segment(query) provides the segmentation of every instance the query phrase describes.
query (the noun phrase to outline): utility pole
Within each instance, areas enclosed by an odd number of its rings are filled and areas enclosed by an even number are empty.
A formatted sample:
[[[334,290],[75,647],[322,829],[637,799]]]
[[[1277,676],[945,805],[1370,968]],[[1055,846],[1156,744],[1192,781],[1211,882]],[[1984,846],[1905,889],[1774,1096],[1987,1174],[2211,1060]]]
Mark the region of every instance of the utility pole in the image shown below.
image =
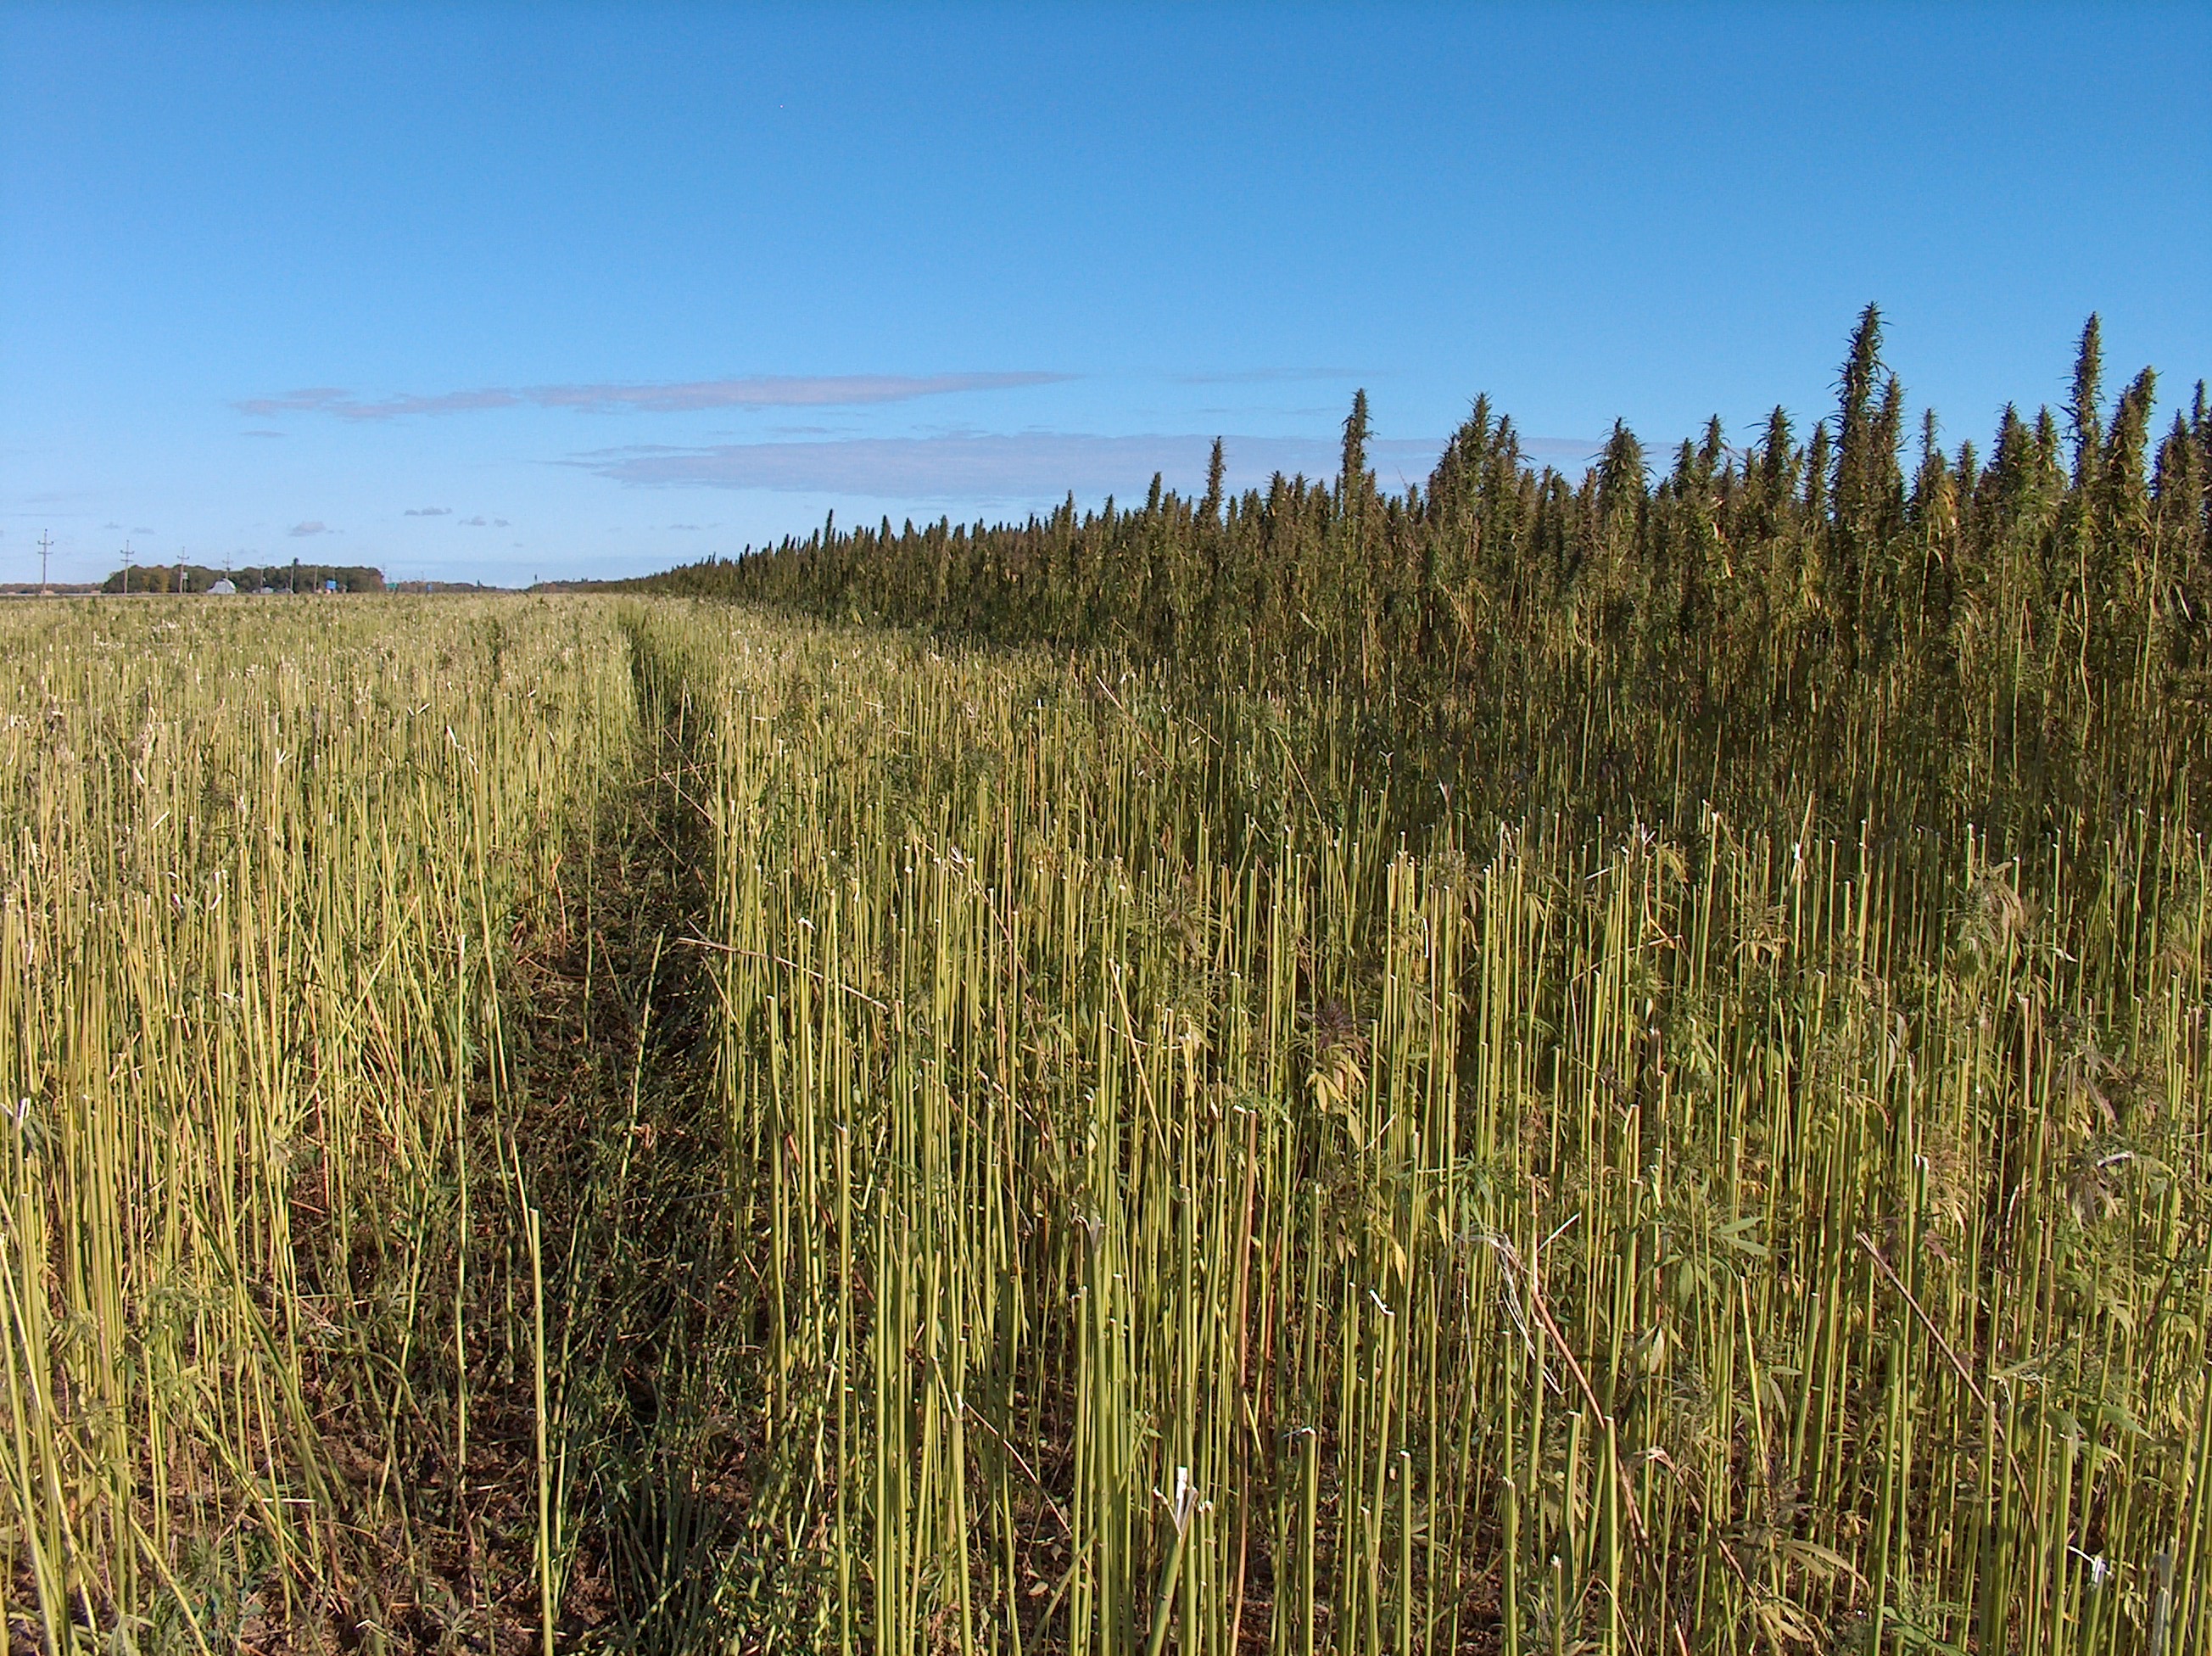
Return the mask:
[[[125,595],[129,595],[131,590],[131,549],[130,542],[127,539],[122,555],[124,559],[124,583],[123,591]]]
[[[43,531],[39,545],[41,554],[41,573],[40,593],[41,597],[50,596],[50,584],[48,581],[48,561],[51,542],[50,533]]]

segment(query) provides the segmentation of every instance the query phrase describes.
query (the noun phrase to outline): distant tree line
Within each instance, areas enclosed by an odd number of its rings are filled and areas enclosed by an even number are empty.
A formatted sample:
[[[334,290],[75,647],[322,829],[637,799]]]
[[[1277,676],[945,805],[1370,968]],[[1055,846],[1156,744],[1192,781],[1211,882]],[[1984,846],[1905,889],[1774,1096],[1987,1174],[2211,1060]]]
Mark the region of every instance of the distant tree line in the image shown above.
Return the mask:
[[[658,590],[752,599],[826,616],[920,624],[982,638],[1079,646],[1112,643],[1261,684],[1274,680],[1449,685],[1536,624],[1634,658],[1682,658],[1686,642],[1832,660],[1849,667],[1952,653],[1966,630],[1994,629],[2094,672],[2122,663],[2204,668],[2212,592],[2206,521],[2212,437],[2203,387],[2162,436],[2149,430],[2154,375],[2147,368],[2106,403],[2097,319],[2084,328],[2067,407],[2027,416],[2008,406],[1990,449],[1943,447],[1932,411],[1909,433],[1903,388],[1881,360],[1881,318],[1870,305],[1852,335],[1836,411],[1801,435],[1778,406],[1747,447],[1731,447],[1717,417],[1656,468],[1639,440],[1620,423],[1579,480],[1526,457],[1513,423],[1480,399],[1423,484],[1386,494],[1366,464],[1367,398],[1355,397],[1334,483],[1277,475],[1265,490],[1228,494],[1217,441],[1205,495],[1188,500],[1154,482],[1143,505],[1079,512],[1073,501],[1028,522],[823,530],[743,557],[687,566],[635,583]]]
[[[240,593],[257,593],[265,589],[281,593],[323,591],[325,582],[334,581],[342,593],[381,593],[386,588],[381,570],[370,567],[301,563],[222,569],[196,564],[132,564],[109,575],[100,585],[101,593],[205,594],[219,581],[229,580]]]

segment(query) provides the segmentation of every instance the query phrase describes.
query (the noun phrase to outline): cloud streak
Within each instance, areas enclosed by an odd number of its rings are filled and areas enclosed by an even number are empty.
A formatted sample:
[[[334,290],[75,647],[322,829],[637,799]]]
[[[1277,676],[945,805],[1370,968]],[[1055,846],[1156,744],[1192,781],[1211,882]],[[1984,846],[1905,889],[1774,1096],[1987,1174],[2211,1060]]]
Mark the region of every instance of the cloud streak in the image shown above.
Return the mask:
[[[1081,497],[1142,493],[1156,472],[1178,490],[1202,488],[1212,437],[1192,435],[1155,434],[1114,436],[1075,433],[1034,432],[766,442],[694,447],[637,446],[577,455],[564,462],[632,487],[700,487],[848,495],[902,500],[1049,502],[1072,492]],[[1239,488],[1263,483],[1273,472],[1333,477],[1339,463],[1340,447],[1329,439],[1232,436],[1223,439],[1231,484]],[[1385,478],[1425,478],[1442,448],[1441,440],[1403,439],[1371,441],[1369,462]]]
[[[1042,372],[948,374],[921,376],[875,374],[793,376],[764,375],[676,382],[575,384],[514,387],[483,387],[427,395],[408,394],[367,400],[342,387],[305,387],[276,396],[246,399],[232,405],[238,412],[260,418],[288,413],[320,414],[356,423],[522,407],[562,409],[581,412],[686,412],[708,410],[860,406],[973,392],[1012,389],[1064,382],[1075,376]]]

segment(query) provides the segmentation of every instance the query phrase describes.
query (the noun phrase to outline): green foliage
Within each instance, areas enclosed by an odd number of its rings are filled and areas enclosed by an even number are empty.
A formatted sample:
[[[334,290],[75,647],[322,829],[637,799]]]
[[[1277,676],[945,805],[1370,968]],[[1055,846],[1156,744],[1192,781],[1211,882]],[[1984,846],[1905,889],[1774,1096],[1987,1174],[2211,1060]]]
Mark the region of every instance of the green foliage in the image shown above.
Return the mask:
[[[1365,466],[1365,393],[1345,423],[1343,465],[1333,487],[1289,478],[1224,500],[1217,467],[1195,502],[1156,488],[1143,507],[1079,512],[1073,502],[1023,523],[836,529],[628,584],[641,590],[744,599],[830,618],[890,620],[970,638],[1115,649],[1160,662],[1184,684],[1279,689],[1319,683],[1436,702],[1514,677],[1568,634],[1653,697],[1680,697],[1693,663],[1725,664],[1702,688],[1754,715],[1780,697],[1808,708],[1866,667],[1898,673],[1917,696],[1948,697],[1967,652],[2014,662],[2008,675],[2031,696],[2062,674],[2154,673],[2171,691],[2194,695],[2207,650],[2206,426],[2200,405],[2153,449],[2148,371],[2103,410],[2096,321],[2086,327],[2066,419],[2073,463],[2063,465],[2057,419],[2006,411],[1985,469],[1969,448],[1942,458],[1928,420],[1910,484],[1903,466],[1905,393],[1881,358],[1881,318],[1869,305],[1853,332],[1840,373],[1837,412],[1800,444],[1779,408],[1749,450],[1729,447],[1717,421],[1656,476],[1637,437],[1620,423],[1579,481],[1523,458],[1513,427],[1480,399],[1423,487],[1382,495]]]
[[[327,581],[336,581],[339,591],[345,594],[380,593],[386,589],[381,571],[373,567],[298,563],[220,569],[197,564],[172,565],[134,564],[109,575],[99,588],[104,594],[206,594],[218,581],[228,579],[240,594],[255,594],[265,589],[281,593],[320,593]]]

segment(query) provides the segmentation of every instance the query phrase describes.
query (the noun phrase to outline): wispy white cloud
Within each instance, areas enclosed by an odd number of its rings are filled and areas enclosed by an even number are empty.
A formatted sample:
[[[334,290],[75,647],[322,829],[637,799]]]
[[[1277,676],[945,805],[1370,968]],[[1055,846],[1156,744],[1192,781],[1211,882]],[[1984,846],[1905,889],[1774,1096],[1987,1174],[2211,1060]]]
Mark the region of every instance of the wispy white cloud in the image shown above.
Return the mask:
[[[322,521],[307,521],[295,525],[288,532],[289,536],[295,538],[303,538],[333,533]]]
[[[406,508],[403,514],[410,517],[430,517],[451,515],[453,508],[443,507],[430,507],[417,508]]]
[[[870,375],[760,376],[662,385],[593,385],[538,388],[527,395],[539,405],[600,411],[621,408],[648,411],[687,411],[712,408],[827,407],[879,404],[963,393],[1023,388],[1066,381],[1073,375],[1042,372],[948,374],[926,376]]]
[[[678,382],[577,384],[515,387],[484,387],[427,395],[406,394],[367,400],[342,387],[306,387],[278,396],[249,399],[233,404],[238,411],[261,418],[283,413],[325,414],[354,423],[530,406],[590,412],[683,412],[723,408],[836,407],[889,403],[963,393],[1021,388],[1066,381],[1073,375],[1042,372],[947,374],[921,376],[884,375],[750,376]]]
[[[246,437],[261,439],[282,439],[286,434],[279,430],[264,429],[252,429],[243,430],[240,435]]]
[[[519,393],[500,388],[459,392],[431,396],[404,395],[368,403],[341,388],[312,387],[296,390],[281,396],[257,398],[235,402],[233,405],[239,412],[258,417],[297,412],[331,414],[351,421],[385,419],[407,415],[447,413],[520,405],[526,399]]]
[[[1541,465],[1547,464],[1567,474],[1597,463],[1606,445],[1604,439],[1589,437],[1554,437],[1535,436],[1518,439],[1522,454]]]
[[[470,518],[457,521],[460,527],[510,527],[507,519],[488,519],[479,514]]]
[[[704,487],[854,495],[889,499],[1005,502],[1052,502],[1072,491],[1080,497],[1141,493],[1158,472],[1174,488],[1202,487],[1211,436],[1158,434],[1114,436],[1078,433],[1033,432],[769,442],[689,447],[641,445],[577,455],[566,462],[629,486]],[[1332,476],[1339,462],[1339,447],[1329,439],[1237,436],[1224,438],[1231,481],[1238,487],[1262,482],[1273,472]],[[1370,444],[1370,462],[1388,478],[1401,467],[1407,476],[1425,477],[1442,447],[1439,440],[1381,440]]]

